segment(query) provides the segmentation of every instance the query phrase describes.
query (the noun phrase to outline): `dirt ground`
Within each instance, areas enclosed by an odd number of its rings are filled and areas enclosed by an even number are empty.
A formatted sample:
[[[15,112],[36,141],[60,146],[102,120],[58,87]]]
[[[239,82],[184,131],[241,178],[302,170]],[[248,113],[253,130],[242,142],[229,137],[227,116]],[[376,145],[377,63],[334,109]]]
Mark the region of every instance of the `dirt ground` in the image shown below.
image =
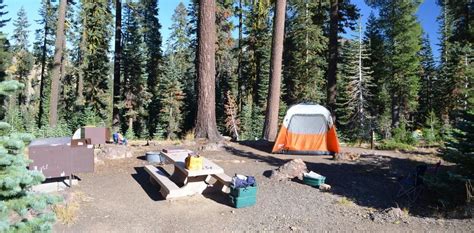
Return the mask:
[[[59,222],[54,226],[54,232],[218,232],[241,231],[274,231],[278,232],[299,231],[387,231],[474,232],[474,219],[450,219],[433,217],[435,210],[426,210],[430,215],[424,215],[422,211],[405,210],[406,217],[399,221],[373,221],[373,213],[391,207],[395,207],[394,197],[398,189],[397,177],[413,171],[416,165],[421,163],[434,164],[440,159],[426,152],[405,154],[391,151],[377,151],[353,148],[344,148],[344,150],[362,154],[357,161],[335,161],[329,156],[312,156],[278,155],[267,153],[269,147],[254,143],[228,143],[219,151],[209,151],[200,153],[224,168],[227,175],[241,174],[255,176],[258,183],[257,204],[249,208],[236,209],[231,206],[227,197],[222,193],[208,194],[172,200],[164,200],[158,192],[158,187],[149,182],[148,175],[142,167],[147,164],[144,156],[145,152],[158,150],[171,145],[143,146],[135,146],[133,158],[106,161],[104,165],[96,165],[96,172],[89,174],[78,174],[79,184],[62,194],[82,193],[74,224],[66,225]],[[278,181],[268,178],[271,171],[293,158],[302,158],[309,169],[326,176],[326,183],[332,186],[331,192],[322,192],[297,180],[287,181]],[[187,146],[194,150],[193,146]]]

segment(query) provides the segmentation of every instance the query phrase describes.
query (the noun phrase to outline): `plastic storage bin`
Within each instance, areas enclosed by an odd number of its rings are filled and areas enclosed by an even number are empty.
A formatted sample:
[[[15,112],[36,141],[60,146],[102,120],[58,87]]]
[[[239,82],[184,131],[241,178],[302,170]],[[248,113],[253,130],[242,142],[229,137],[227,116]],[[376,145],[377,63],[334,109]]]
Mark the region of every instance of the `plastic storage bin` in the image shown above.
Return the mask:
[[[231,190],[230,194],[235,197],[247,197],[256,196],[257,190],[257,185],[253,185],[255,186],[252,186],[244,188],[231,188]]]
[[[255,184],[255,185],[243,188],[235,188],[231,187],[230,194],[229,194],[232,203],[235,208],[242,208],[252,206],[256,204],[257,184]]]
[[[231,201],[235,208],[242,208],[252,206],[256,204],[256,196],[255,196],[235,197],[231,195],[230,194]]]
[[[325,183],[325,181],[326,177],[322,176],[318,178],[313,178],[304,176],[303,178],[303,182],[306,184],[313,186],[319,186]]]

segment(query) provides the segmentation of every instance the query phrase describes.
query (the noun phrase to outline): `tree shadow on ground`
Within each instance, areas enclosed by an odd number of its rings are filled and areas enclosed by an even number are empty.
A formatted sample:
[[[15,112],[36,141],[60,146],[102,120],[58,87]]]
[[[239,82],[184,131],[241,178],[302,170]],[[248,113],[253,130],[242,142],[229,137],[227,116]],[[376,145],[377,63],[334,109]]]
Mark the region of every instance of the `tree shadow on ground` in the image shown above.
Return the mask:
[[[273,148],[274,143],[272,142],[267,141],[263,140],[251,141],[252,140],[248,140],[244,141],[241,141],[235,142],[241,145],[245,146],[267,153],[271,153]]]
[[[161,200],[165,200],[164,198],[159,191],[160,187],[152,183],[149,178],[150,178],[149,174],[145,171],[143,167],[134,167],[136,173],[131,175],[135,180],[143,189],[152,200],[157,201]]]
[[[224,146],[224,149],[228,152],[237,156],[255,160],[267,163],[268,164],[274,166],[280,166],[289,161],[291,159],[282,159],[271,156],[261,155],[252,152],[240,150],[230,146]]]
[[[304,160],[309,170],[319,173],[326,177],[326,183],[332,186],[331,193],[345,197],[362,206],[380,210],[392,207],[409,208],[412,215],[424,217],[431,216],[438,216],[439,214],[436,209],[430,208],[427,202],[430,194],[426,189],[415,204],[410,206],[404,206],[403,200],[397,199],[397,194],[400,188],[400,179],[416,171],[417,165],[426,165],[432,169],[435,165],[419,161],[412,160],[408,158],[400,158],[389,156],[366,154],[362,154],[360,158],[356,161],[338,161],[330,160],[320,163],[314,162],[307,156],[295,155],[290,158],[299,158]],[[277,158],[270,154],[266,155],[261,155],[251,152],[245,151],[231,147],[224,147],[228,152],[241,157],[259,160],[273,166],[280,166],[291,159],[285,159]],[[263,148],[257,142],[253,142],[251,148]],[[265,170],[262,175],[269,177],[271,173]],[[446,169],[443,165],[440,169]]]

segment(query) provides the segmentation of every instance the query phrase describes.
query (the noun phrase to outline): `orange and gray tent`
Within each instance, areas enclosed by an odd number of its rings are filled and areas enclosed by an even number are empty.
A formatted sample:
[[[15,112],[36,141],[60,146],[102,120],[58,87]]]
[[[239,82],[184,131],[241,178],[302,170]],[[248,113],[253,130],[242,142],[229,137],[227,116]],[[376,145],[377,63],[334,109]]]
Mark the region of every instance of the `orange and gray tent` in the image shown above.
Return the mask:
[[[329,110],[320,105],[308,104],[297,104],[288,109],[272,151],[274,153],[305,154],[312,154],[321,155],[338,153],[340,148],[334,124]]]

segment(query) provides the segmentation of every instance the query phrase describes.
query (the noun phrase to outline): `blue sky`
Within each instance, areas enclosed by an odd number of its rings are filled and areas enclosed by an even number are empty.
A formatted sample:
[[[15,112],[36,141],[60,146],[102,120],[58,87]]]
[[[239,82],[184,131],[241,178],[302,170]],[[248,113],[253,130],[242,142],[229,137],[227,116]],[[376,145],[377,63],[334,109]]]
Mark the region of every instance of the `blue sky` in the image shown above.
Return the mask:
[[[436,5],[435,0],[425,0],[420,7],[417,14],[424,31],[429,35],[431,46],[436,59],[439,57],[439,34],[438,36],[439,25],[436,20],[436,19],[440,13],[440,8]],[[2,30],[10,36],[11,36],[13,29],[13,21],[16,17],[17,13],[22,6],[24,7],[27,13],[29,22],[31,23],[30,30],[30,45],[34,39],[34,31],[40,27],[35,21],[39,19],[38,11],[40,7],[41,0],[4,0],[4,5],[6,3],[9,13],[5,18],[13,18]],[[163,37],[163,42],[167,40],[169,33],[169,28],[171,24],[171,17],[180,0],[161,0],[159,3],[159,19],[162,26],[161,32]],[[363,0],[352,0],[361,10],[363,24],[364,26],[372,9],[365,4]],[[190,0],[184,0],[183,3],[187,6]]]

